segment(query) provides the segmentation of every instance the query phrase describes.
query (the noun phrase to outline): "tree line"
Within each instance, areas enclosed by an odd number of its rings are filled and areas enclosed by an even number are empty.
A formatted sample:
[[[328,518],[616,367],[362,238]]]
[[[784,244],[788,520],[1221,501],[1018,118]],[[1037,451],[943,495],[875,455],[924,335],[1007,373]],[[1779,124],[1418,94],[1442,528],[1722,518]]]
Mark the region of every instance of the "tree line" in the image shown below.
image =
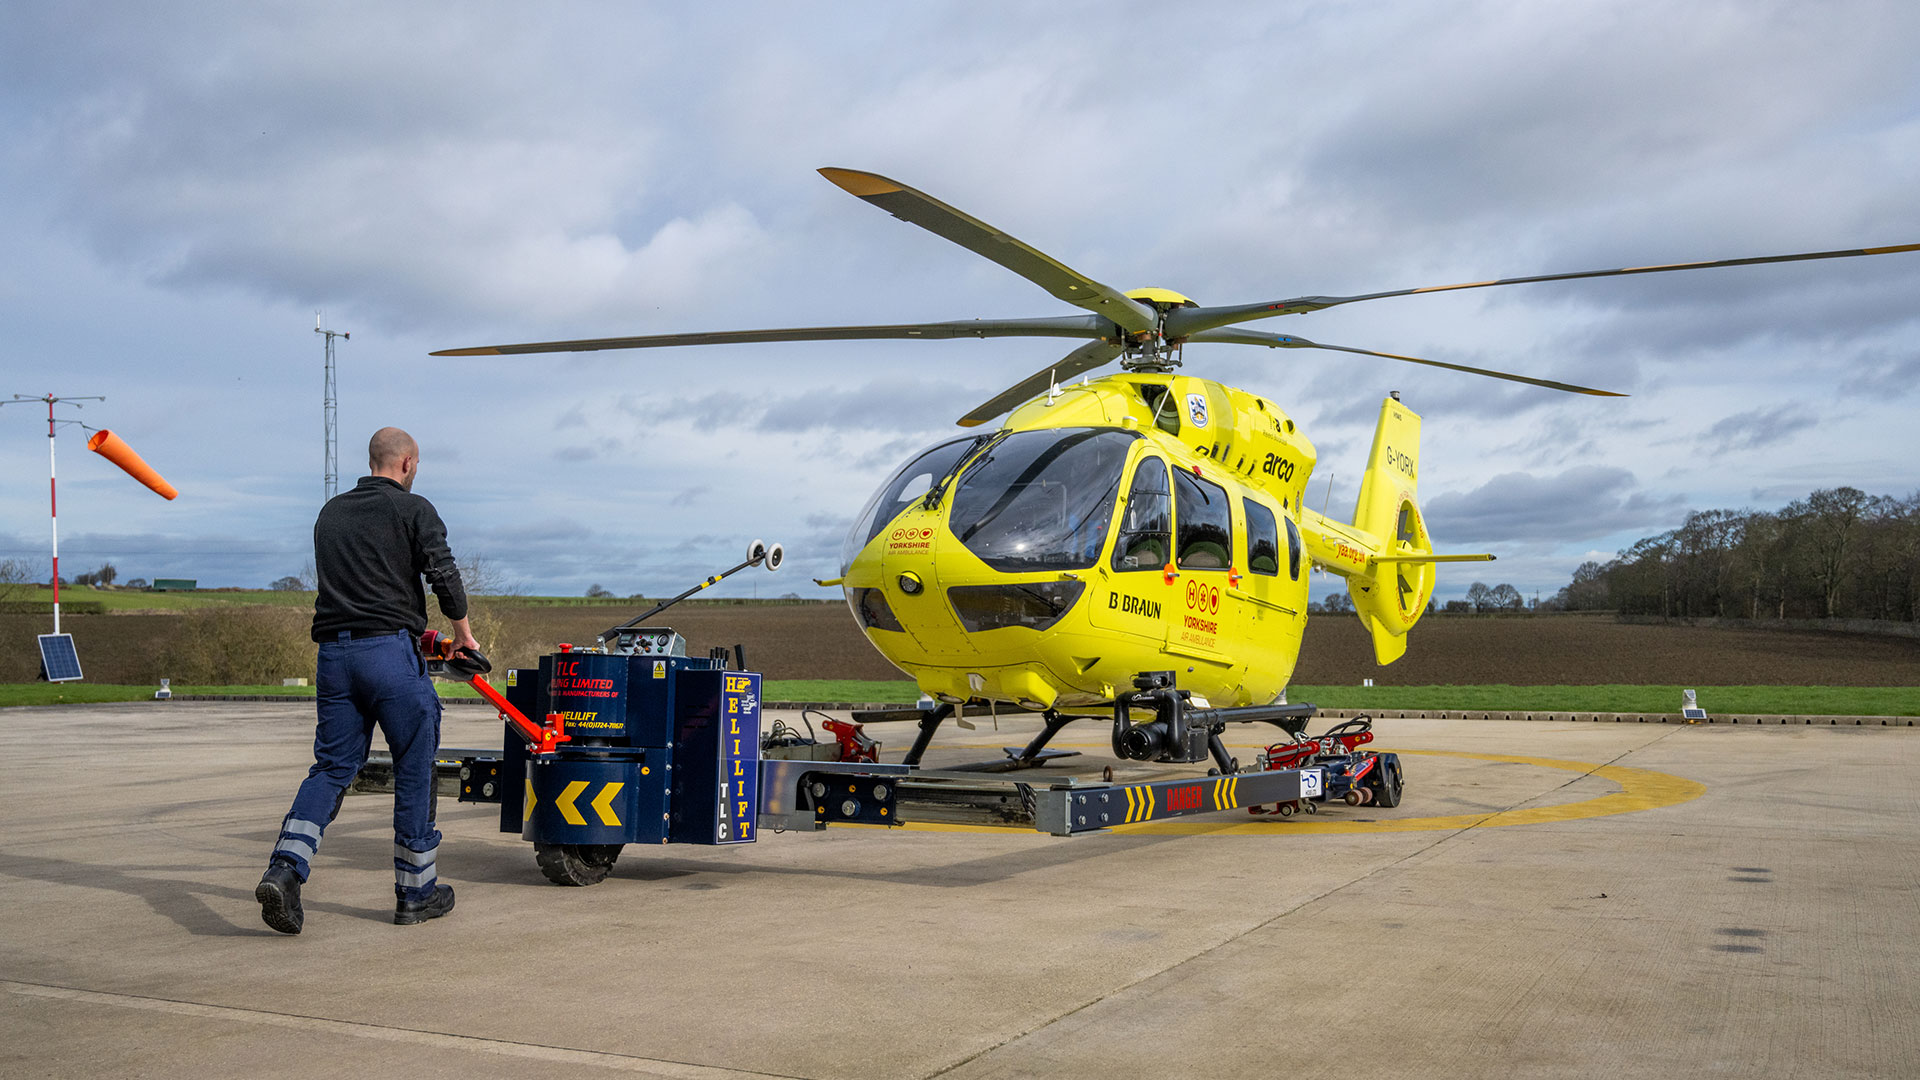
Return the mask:
[[[1817,491],[1776,511],[1713,510],[1690,512],[1679,528],[1640,540],[1606,563],[1585,562],[1550,603],[1563,610],[1601,610],[1675,618],[1722,617],[1752,619],[1852,618],[1903,621],[1920,620],[1920,492],[1903,498],[1870,495],[1850,486]]]

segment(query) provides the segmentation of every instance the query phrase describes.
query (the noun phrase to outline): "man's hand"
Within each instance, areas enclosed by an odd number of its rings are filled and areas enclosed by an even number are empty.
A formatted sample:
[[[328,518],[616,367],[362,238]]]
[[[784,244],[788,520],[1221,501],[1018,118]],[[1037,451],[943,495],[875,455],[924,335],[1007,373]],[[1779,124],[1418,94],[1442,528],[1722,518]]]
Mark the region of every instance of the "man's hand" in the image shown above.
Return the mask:
[[[472,634],[469,619],[463,618],[451,622],[452,633],[455,649],[470,649],[476,652],[480,652],[480,646]]]

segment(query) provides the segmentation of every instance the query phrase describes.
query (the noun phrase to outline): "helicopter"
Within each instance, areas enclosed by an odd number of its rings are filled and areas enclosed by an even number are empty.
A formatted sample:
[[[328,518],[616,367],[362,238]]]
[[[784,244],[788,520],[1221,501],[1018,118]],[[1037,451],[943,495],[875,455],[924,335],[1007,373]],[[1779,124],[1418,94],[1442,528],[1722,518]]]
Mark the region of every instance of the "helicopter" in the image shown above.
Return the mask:
[[[1917,251],[1917,244],[1536,275],[1343,296],[1315,296],[1207,307],[1167,288],[1116,290],[918,189],[872,172],[826,167],[819,172],[848,193],[1025,277],[1083,314],[1036,318],[666,334],[447,349],[434,356],[508,355],[713,344],[835,340],[1051,337],[1083,341],[1070,353],[969,411],[957,424],[973,429],[1005,414],[999,428],[940,441],[896,468],[857,515],[844,543],[837,579],[857,623],[877,649],[941,705],[907,759],[916,762],[941,717],[969,701],[1007,702],[1045,715],[1047,728],[1020,757],[1031,761],[1058,727],[1090,707],[1113,706],[1119,757],[1194,762],[1210,753],[1231,772],[1218,738],[1187,737],[1177,711],[1156,738],[1129,737],[1128,711],[1156,693],[1163,713],[1171,685],[1215,720],[1267,720],[1298,734],[1300,711],[1283,707],[1305,629],[1311,568],[1342,577],[1380,665],[1398,660],[1433,594],[1440,563],[1492,560],[1491,553],[1436,553],[1417,499],[1421,418],[1394,393],[1383,400],[1351,520],[1342,521],[1303,505],[1318,453],[1292,417],[1265,396],[1177,372],[1189,343],[1335,351],[1428,366],[1589,396],[1623,397],[1609,390],[1245,328],[1243,322],[1392,297],[1520,284]],[[1116,360],[1121,371],[1094,378],[1090,373]]]

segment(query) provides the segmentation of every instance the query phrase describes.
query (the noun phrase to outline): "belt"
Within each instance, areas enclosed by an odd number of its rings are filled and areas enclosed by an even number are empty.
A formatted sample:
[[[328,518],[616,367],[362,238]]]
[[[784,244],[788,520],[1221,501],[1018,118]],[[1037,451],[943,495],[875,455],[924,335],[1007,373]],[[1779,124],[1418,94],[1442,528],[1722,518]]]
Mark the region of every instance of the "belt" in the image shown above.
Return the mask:
[[[403,630],[388,630],[355,629],[338,631],[337,640],[355,640],[387,636],[407,633]]]

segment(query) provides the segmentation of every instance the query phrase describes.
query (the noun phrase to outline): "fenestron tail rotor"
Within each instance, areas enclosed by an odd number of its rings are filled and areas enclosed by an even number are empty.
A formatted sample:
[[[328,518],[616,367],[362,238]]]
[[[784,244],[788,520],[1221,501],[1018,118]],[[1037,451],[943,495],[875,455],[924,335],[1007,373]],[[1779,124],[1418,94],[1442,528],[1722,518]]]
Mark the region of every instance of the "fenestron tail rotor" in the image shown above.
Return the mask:
[[[1246,329],[1233,324],[1280,315],[1305,313],[1365,300],[1508,285],[1876,255],[1920,251],[1920,244],[1912,244],[1560,273],[1430,286],[1348,296],[1303,296],[1269,302],[1207,307],[1165,290],[1120,291],[1077,272],[1035,248],[927,194],[876,173],[823,167],[820,174],[855,196],[1009,269],[1089,314],[1047,318],[799,328],[628,336],[440,350],[435,356],[505,355],[713,344],[970,337],[1045,337],[1086,339],[1086,343],[1056,363],[1005,390],[960,419],[961,426],[976,426],[1008,411],[1052,385],[1121,358],[1130,370],[1171,370],[1184,344],[1234,344],[1333,351],[1377,357],[1581,394],[1619,397],[1615,392],[1546,379],[1368,349],[1322,344],[1297,337]]]

